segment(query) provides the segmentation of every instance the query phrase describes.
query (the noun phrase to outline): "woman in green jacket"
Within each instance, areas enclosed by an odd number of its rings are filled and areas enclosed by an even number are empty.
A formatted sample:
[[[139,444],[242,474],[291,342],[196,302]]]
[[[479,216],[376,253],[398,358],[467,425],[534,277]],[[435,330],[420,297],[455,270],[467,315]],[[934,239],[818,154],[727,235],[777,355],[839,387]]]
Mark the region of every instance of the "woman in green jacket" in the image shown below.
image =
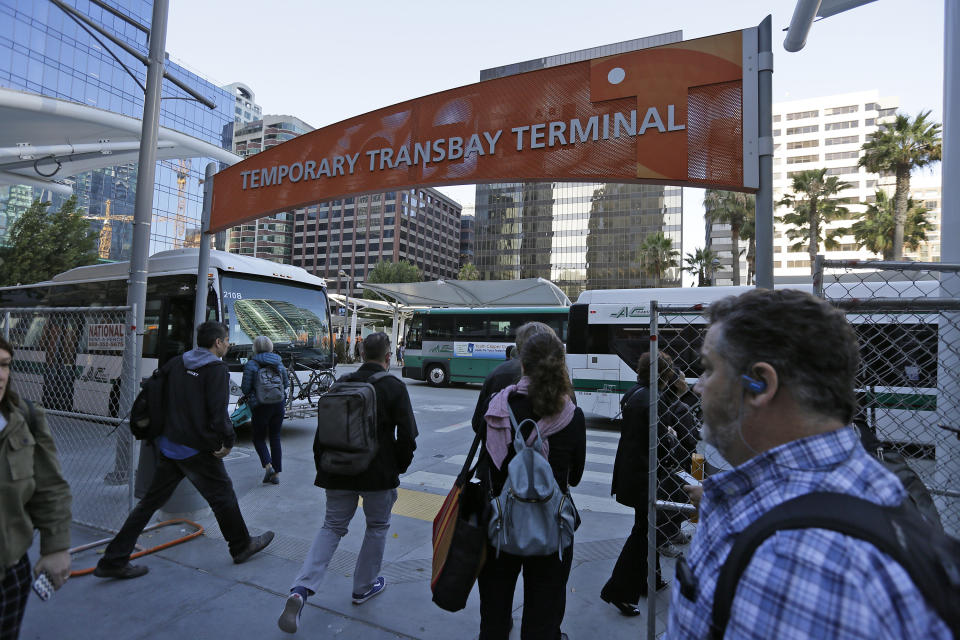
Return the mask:
[[[32,577],[44,572],[56,589],[62,586],[70,574],[70,553],[71,496],[69,487],[62,475],[53,439],[46,422],[45,413],[39,407],[32,407],[10,388],[10,375],[14,348],[0,336],[0,542],[0,559],[4,573],[0,594],[0,638],[17,638],[29,594]],[[31,574],[27,551],[32,543],[34,530],[40,530],[40,558]]]

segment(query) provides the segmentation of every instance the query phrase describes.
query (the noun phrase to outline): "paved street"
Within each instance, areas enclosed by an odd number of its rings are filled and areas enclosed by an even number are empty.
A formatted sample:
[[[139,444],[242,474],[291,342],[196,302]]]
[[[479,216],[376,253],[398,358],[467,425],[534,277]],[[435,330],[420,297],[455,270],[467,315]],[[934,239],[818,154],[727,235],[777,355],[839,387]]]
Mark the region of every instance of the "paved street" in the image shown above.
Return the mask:
[[[229,466],[249,528],[253,534],[272,528],[278,537],[263,553],[244,565],[232,565],[215,520],[208,510],[186,515],[206,528],[206,535],[137,560],[152,569],[146,577],[128,582],[104,581],[88,576],[76,577],[47,604],[33,598],[28,608],[21,638],[101,638],[111,629],[111,635],[124,638],[240,638],[289,638],[276,627],[276,620],[292,580],[323,518],[323,491],[313,486],[312,442],[315,419],[285,421],[283,468],[280,486],[261,484],[262,472],[247,433],[242,433]],[[430,601],[431,527],[433,518],[462,464],[473,437],[468,423],[478,396],[478,384],[437,389],[406,379],[420,432],[414,463],[403,477],[386,548],[383,572],[389,586],[381,596],[359,608],[350,603],[352,569],[362,541],[362,512],[356,518],[333,558],[322,590],[307,602],[300,636],[334,635],[346,638],[476,638],[479,627],[479,603],[475,589],[464,612],[443,612]],[[632,525],[634,515],[608,496],[618,435],[615,424],[604,419],[588,418],[587,465],[582,483],[572,491],[584,521],[576,536],[574,565],[568,585],[568,600],[563,630],[573,638],[589,638],[600,632],[604,638],[640,638],[646,617],[625,618],[599,599],[599,592]],[[190,526],[176,526],[143,536],[140,543],[149,547],[190,532]],[[94,566],[98,554],[94,549],[75,555],[75,570]],[[103,537],[103,533],[74,527],[74,546]],[[522,601],[522,580],[515,597],[515,638],[518,634]],[[666,590],[657,596],[661,620],[669,595]],[[664,575],[672,575],[672,564],[665,563]],[[356,368],[342,365],[340,373]]]

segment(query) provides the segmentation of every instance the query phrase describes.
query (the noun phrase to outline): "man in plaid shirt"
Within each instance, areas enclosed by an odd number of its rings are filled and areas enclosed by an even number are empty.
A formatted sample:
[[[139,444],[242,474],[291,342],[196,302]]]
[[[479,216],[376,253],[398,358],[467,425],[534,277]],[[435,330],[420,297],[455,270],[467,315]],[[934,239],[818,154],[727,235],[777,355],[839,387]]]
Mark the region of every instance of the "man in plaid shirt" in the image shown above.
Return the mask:
[[[850,423],[856,407],[854,380],[859,362],[856,336],[844,316],[822,301],[796,290],[754,290],[737,297],[726,298],[709,306],[710,325],[701,352],[704,371],[694,390],[702,397],[703,439],[717,448],[734,469],[710,477],[703,483],[699,528],[673,585],[667,638],[710,638],[711,614],[718,574],[738,533],[776,505],[806,493],[825,491],[849,494],[883,505],[897,505],[907,496],[901,482],[863,449]],[[807,639],[951,638],[950,631],[922,596],[903,567],[869,543],[828,530],[812,528],[777,532],[758,547],[737,588],[724,638]]]

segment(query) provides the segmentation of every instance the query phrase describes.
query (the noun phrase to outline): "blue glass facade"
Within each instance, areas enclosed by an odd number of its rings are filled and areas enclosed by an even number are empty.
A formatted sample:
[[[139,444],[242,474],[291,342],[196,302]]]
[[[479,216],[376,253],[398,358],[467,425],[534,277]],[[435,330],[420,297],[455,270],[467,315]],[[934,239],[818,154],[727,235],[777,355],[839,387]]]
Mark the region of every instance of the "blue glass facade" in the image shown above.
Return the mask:
[[[0,86],[76,102],[138,118],[142,117],[144,90],[111,54],[111,50],[143,85],[147,79],[145,66],[98,33],[95,38],[63,11],[45,0],[0,0]],[[209,158],[157,162],[151,236],[151,252],[192,245],[196,246],[202,202],[202,175]],[[111,221],[109,259],[129,258],[133,213],[138,165],[131,163],[78,175],[66,181],[73,182],[79,206],[90,216],[92,229],[101,231],[108,208]],[[167,70],[202,95],[217,103],[216,109],[208,109],[168,81],[164,82],[160,125],[216,145],[222,145],[225,127],[233,124],[234,96],[168,59]],[[146,56],[147,34],[86,0],[64,0],[70,5]],[[7,227],[35,196],[54,201],[55,208],[63,198],[29,186],[0,187],[0,241],[5,236]],[[111,6],[149,28],[152,14],[151,0],[106,0]]]

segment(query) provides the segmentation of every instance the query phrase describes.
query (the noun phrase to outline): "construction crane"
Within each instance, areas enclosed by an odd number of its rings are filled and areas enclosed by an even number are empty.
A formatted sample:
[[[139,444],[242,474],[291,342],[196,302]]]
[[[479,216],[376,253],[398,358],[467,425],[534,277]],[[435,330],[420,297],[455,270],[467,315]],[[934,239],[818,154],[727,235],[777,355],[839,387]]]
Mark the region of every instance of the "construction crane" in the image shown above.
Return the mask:
[[[88,215],[84,217],[91,220],[98,220],[102,222],[99,237],[98,254],[100,258],[109,260],[112,243],[112,221],[121,221],[132,222],[135,217],[128,215],[117,216],[111,214],[111,200],[107,199],[104,203],[104,214],[101,216]]]

